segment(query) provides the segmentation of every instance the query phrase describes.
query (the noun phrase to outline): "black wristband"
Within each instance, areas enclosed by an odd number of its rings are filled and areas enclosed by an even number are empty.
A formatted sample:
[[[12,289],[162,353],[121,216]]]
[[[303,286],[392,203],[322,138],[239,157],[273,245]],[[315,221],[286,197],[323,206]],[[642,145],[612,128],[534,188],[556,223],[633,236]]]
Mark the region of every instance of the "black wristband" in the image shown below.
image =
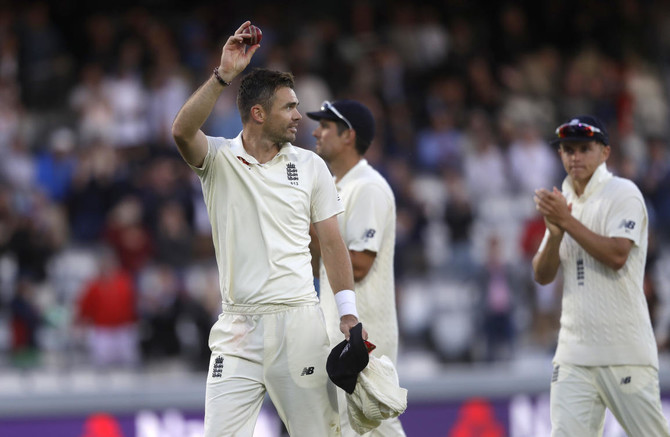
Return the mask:
[[[216,67],[214,70],[214,76],[217,80],[222,86],[230,86],[230,82],[225,82],[227,81],[223,80],[219,73],[218,68],[220,67]]]

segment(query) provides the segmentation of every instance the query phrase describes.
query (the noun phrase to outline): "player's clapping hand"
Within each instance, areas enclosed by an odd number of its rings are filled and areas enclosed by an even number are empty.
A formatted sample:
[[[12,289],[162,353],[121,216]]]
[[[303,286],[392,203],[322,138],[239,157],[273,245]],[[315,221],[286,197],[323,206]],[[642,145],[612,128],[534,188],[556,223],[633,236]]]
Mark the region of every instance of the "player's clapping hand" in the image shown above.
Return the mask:
[[[534,200],[537,209],[544,217],[546,226],[553,235],[562,235],[564,223],[571,217],[571,207],[561,192],[554,186],[552,192],[542,188],[535,191]]]

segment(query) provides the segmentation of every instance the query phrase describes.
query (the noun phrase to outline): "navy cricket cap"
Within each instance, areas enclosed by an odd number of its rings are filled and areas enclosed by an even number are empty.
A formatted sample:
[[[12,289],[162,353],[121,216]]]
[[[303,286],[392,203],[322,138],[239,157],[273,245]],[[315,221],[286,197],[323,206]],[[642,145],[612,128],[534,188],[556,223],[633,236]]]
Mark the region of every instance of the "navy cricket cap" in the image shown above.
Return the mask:
[[[362,337],[362,323],[358,323],[357,325],[350,329],[350,338],[341,342],[332,349],[327,360],[326,367],[327,372],[332,382],[350,394],[354,391],[359,373],[368,365],[369,359],[369,355],[368,350]]]
[[[372,113],[366,106],[359,102],[354,100],[338,100],[332,102],[324,101],[320,111],[309,112],[305,113],[308,117],[317,121],[323,119],[334,121],[340,121],[346,124],[350,128],[355,130],[358,138],[370,145],[374,137],[375,129],[375,122]]]
[[[586,141],[595,140],[609,146],[609,137],[605,126],[597,117],[589,115],[580,115],[571,119],[567,122],[557,127],[555,132],[556,138],[551,141],[551,145],[557,145],[563,142],[580,141]]]

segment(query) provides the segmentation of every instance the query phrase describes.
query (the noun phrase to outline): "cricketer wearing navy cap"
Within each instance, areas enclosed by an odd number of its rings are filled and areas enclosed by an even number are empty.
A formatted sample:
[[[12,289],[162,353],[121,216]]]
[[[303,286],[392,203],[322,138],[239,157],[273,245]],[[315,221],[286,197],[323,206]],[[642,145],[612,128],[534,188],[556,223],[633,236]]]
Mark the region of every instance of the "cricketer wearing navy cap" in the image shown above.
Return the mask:
[[[372,356],[377,358],[387,357],[393,366],[397,362],[398,342],[398,327],[393,264],[396,229],[396,207],[393,191],[387,181],[364,157],[374,138],[375,124],[372,113],[363,103],[352,100],[340,100],[332,102],[324,101],[319,111],[307,112],[307,116],[319,122],[313,133],[316,143],[315,152],[326,161],[335,181],[338,193],[344,204],[344,212],[338,216],[338,224],[351,258],[355,284],[354,290],[359,318],[364,324],[363,339],[367,333],[376,346]],[[338,296],[330,291],[328,274],[321,260],[319,239],[315,237],[310,245],[313,266],[320,283],[320,304],[324,314],[331,347],[338,347],[348,351],[352,349],[360,351],[362,367],[351,366],[352,372],[341,377],[339,386],[344,390],[337,390],[342,437],[354,437],[358,435],[349,419],[347,392],[353,392],[359,371],[365,366],[365,355],[355,336],[353,343],[343,344],[340,324]],[[365,435],[369,437],[406,437],[398,416],[382,421],[379,426]],[[338,378],[330,372],[331,379],[337,384]]]
[[[557,127],[555,132],[557,137],[551,141],[551,145],[558,145],[564,142],[586,141],[595,140],[605,145],[609,145],[609,137],[606,129],[604,125],[597,117],[589,115],[580,115],[571,119],[567,122]]]
[[[317,121],[323,119],[334,121],[341,121],[351,129],[355,130],[357,137],[366,147],[370,145],[374,136],[375,128],[375,123],[374,118],[370,110],[362,104],[353,100],[338,100],[332,102],[328,101],[324,101],[320,111],[308,112],[306,113],[309,118]]]
[[[539,248],[532,261],[535,282],[544,285],[554,282],[560,276],[563,291],[558,339],[553,361],[554,368],[550,389],[551,436],[555,437],[572,436],[602,436],[607,408],[630,437],[670,437],[670,430],[663,412],[659,392],[659,363],[657,345],[645,297],[644,286],[649,234],[649,216],[643,195],[633,181],[615,175],[607,169],[606,161],[612,153],[605,125],[593,116],[578,116],[556,128],[558,150],[566,175],[560,190],[556,187],[542,187],[535,190],[534,202],[546,225],[546,231]]]

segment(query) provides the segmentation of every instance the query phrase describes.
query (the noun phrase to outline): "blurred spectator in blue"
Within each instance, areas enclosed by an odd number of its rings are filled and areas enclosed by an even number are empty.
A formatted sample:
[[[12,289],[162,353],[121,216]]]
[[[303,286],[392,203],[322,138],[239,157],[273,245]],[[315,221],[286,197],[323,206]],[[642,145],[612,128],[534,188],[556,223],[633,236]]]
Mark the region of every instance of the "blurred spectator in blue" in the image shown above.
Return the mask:
[[[115,198],[119,195],[117,173],[117,156],[109,144],[102,141],[98,141],[80,150],[79,157],[66,202],[71,232],[75,242],[92,243],[100,240],[107,215],[114,204]]]
[[[418,133],[416,146],[418,159],[418,163],[421,169],[437,172],[444,166],[449,166],[452,168],[459,168],[462,164],[462,133],[457,126],[454,113],[452,109],[442,104],[438,104],[428,109],[428,114],[430,125]]]
[[[36,161],[37,183],[40,187],[47,195],[51,201],[62,203],[66,198],[70,187],[76,164],[76,162],[73,152],[76,145],[76,137],[70,128],[62,127],[56,130],[51,134],[50,143],[48,149],[37,156]]]
[[[203,128],[210,132],[212,136],[219,136],[227,138],[235,138],[242,130],[242,125],[237,108],[236,101],[238,82],[231,83],[230,92],[222,93],[216,102],[212,112],[206,121]]]
[[[652,225],[657,231],[658,235],[665,243],[670,242],[670,155],[668,143],[665,138],[659,137],[652,137],[647,140],[648,152],[649,155],[640,177],[639,183],[643,194],[653,210],[654,218]]]

